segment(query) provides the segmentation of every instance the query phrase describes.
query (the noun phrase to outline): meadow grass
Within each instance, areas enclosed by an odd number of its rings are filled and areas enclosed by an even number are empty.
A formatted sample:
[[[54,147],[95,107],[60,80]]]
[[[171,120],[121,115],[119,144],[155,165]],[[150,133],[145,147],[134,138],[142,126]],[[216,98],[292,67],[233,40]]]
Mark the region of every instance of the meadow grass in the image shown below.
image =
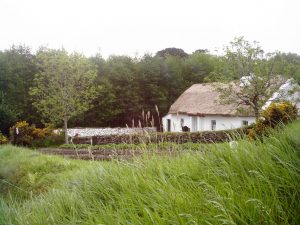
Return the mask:
[[[64,144],[59,146],[58,148],[63,149],[71,149],[76,150],[81,149],[102,150],[138,150],[154,152],[159,150],[166,151],[171,150],[175,151],[188,150],[192,150],[197,151],[206,149],[209,144],[198,143],[194,143],[190,142],[178,144],[173,142],[158,142],[160,143],[155,143],[129,144],[125,143],[123,144],[104,144],[100,145],[80,144]]]
[[[68,160],[55,156],[41,155],[35,151],[14,147],[9,145],[0,147],[0,224],[145,224],[300,224],[300,122],[298,121],[283,129],[277,131],[259,141],[252,141],[240,140],[237,148],[232,149],[227,143],[206,146],[206,151],[186,151],[186,153],[174,156],[161,156],[145,155],[130,161],[95,162],[91,161]]]

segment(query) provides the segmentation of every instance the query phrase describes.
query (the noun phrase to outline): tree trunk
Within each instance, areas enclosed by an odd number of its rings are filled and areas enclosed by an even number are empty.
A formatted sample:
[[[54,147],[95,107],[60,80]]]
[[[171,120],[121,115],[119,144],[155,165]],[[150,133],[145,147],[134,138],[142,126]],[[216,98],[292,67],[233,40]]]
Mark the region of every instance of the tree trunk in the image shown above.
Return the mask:
[[[64,126],[65,140],[65,144],[69,144],[68,136],[67,131],[67,127],[68,117],[66,116],[64,116]]]
[[[260,113],[259,114],[259,109],[256,105],[254,108],[254,112],[255,114],[256,120],[259,119]]]

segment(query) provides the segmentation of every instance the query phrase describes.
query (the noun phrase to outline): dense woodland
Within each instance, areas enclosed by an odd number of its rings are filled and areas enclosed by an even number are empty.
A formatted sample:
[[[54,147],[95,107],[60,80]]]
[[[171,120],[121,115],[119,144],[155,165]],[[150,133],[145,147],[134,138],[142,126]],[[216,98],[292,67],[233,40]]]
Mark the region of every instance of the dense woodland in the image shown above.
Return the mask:
[[[170,106],[183,91],[194,83],[208,82],[235,79],[235,73],[228,66],[225,56],[211,54],[206,50],[197,50],[191,54],[187,54],[182,49],[169,48],[158,52],[154,55],[146,54],[140,58],[125,56],[111,56],[105,59],[99,54],[88,58],[82,55],[96,72],[96,77],[93,83],[95,87],[95,97],[92,102],[90,109],[79,115],[70,118],[69,126],[100,127],[132,126],[133,120],[136,125],[140,120],[142,125],[146,125],[144,120],[146,112],[150,111],[156,123],[160,117],[167,113]],[[9,49],[0,51],[0,131],[7,134],[8,130],[15,122],[22,120],[41,126],[47,122],[33,105],[33,101],[30,91],[35,81],[36,74],[40,73],[39,60],[37,56],[43,51],[43,47],[35,53],[29,48],[25,46],[13,46]],[[274,65],[274,73],[288,75],[300,80],[300,56],[292,53],[279,53],[275,56],[269,57],[269,61],[278,59]],[[62,122],[56,125],[61,126]],[[159,111],[158,116],[157,107]]]

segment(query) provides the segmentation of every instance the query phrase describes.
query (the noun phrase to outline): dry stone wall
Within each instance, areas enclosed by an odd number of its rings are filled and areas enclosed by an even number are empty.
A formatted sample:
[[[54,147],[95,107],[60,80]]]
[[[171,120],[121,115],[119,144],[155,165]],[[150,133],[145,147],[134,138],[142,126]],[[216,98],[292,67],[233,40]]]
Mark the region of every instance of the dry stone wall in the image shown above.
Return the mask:
[[[210,132],[196,132],[174,133],[163,133],[155,132],[135,134],[108,135],[103,136],[83,137],[74,137],[71,141],[75,144],[91,144],[95,145],[104,144],[119,144],[124,143],[131,144],[148,143],[171,142],[180,143],[178,144],[190,142],[197,143],[215,143],[228,141],[237,139],[247,133],[247,129],[237,129],[233,130]]]
[[[73,138],[74,137],[85,137],[104,136],[117,135],[121,135],[138,134],[146,132],[148,133],[152,132],[156,132],[156,128],[154,127],[146,127],[144,128],[72,128],[67,130],[68,136]]]

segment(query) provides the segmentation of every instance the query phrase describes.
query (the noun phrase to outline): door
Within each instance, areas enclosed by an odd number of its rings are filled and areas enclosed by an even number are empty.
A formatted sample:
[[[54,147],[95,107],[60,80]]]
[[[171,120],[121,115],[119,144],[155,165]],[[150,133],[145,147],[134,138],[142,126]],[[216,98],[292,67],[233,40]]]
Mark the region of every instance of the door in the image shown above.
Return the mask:
[[[192,131],[194,132],[198,131],[198,121],[196,116],[192,116]]]
[[[167,131],[170,132],[171,130],[171,119],[167,119]]]

